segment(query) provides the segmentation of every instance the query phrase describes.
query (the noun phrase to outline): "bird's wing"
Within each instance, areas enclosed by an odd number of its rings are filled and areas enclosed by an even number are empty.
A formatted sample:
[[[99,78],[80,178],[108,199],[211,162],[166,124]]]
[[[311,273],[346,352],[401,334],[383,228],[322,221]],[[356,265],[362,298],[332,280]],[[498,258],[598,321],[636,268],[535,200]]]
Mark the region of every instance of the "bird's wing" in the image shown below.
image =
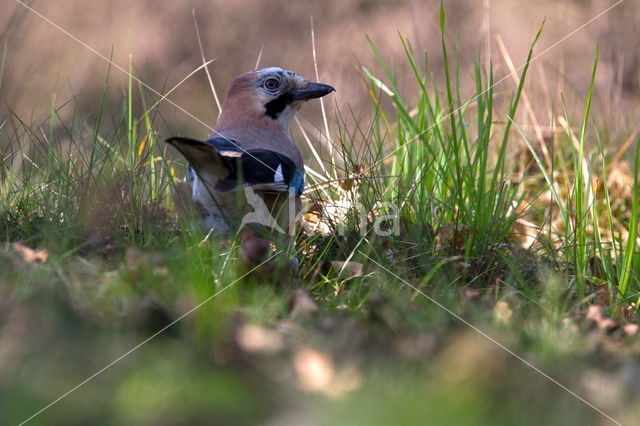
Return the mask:
[[[256,190],[280,192],[287,192],[292,185],[301,194],[303,187],[302,178],[302,173],[298,171],[292,160],[278,153],[268,150],[250,150],[230,162],[231,170],[229,177],[219,182],[216,187],[223,192],[234,190],[249,186]]]
[[[269,150],[261,149],[243,150],[232,139],[214,138],[204,141],[200,141],[188,138],[174,137],[166,141],[180,151],[198,174],[211,173],[219,177],[214,187],[221,192],[226,192],[241,189],[249,186],[256,190],[280,192],[287,192],[292,186],[297,196],[301,194],[304,187],[302,171],[298,170],[294,162],[282,154]]]
[[[226,178],[226,173],[227,165],[224,157],[232,158],[241,156],[243,152],[234,141],[221,138],[213,138],[205,141],[201,141],[188,138],[178,137],[171,137],[165,141],[170,144],[180,151],[197,173],[201,173],[210,168],[214,168],[219,169],[222,174],[219,178]]]

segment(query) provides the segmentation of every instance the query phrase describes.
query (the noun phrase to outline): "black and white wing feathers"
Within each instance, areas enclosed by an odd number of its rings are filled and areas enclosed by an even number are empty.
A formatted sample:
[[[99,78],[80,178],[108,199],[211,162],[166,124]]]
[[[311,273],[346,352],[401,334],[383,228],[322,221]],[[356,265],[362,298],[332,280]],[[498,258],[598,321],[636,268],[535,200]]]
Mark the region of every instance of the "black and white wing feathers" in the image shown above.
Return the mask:
[[[230,158],[228,161],[230,173],[228,177],[220,181],[216,187],[220,191],[224,192],[238,189],[246,185],[250,186],[258,190],[285,192],[292,182],[296,173],[296,168],[294,163],[286,157],[273,151],[265,150],[251,150],[244,153],[239,157],[235,158]]]
[[[218,170],[218,180],[215,187],[218,191],[225,192],[241,189],[247,186],[264,191],[287,192],[290,187],[294,188],[296,195],[300,195],[303,190],[303,174],[296,167],[293,161],[281,154],[265,149],[243,150],[232,140],[221,138],[213,138],[205,141],[201,141],[185,138],[171,138],[166,141],[174,146],[184,155],[199,176],[203,171],[213,169]]]

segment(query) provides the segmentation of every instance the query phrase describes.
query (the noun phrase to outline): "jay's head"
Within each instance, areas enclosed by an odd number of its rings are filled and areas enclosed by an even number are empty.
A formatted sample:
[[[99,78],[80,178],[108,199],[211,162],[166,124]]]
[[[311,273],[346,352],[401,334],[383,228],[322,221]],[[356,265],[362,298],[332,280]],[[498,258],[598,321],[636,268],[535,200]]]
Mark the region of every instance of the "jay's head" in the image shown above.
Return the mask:
[[[236,125],[247,125],[246,120],[271,127],[275,126],[281,130],[288,131],[290,122],[301,105],[306,101],[324,96],[334,91],[334,88],[328,85],[309,81],[294,72],[275,67],[254,70],[240,75],[233,80],[227,94],[223,107],[223,113],[219,120],[217,129],[230,128]]]

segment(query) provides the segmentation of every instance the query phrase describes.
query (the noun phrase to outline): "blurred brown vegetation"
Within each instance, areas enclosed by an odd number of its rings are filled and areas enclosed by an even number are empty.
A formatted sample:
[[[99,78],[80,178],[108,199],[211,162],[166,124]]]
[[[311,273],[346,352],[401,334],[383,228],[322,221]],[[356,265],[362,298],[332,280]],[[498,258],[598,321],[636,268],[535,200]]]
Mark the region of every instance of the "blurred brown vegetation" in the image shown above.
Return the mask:
[[[326,0],[322,1],[188,0],[177,2],[146,0],[129,1],[119,0],[102,1],[60,0],[50,2],[29,1],[31,7],[125,69],[131,52],[136,76],[158,91],[167,91],[202,63],[192,13],[196,13],[207,58],[218,58],[210,67],[220,97],[232,76],[253,68],[262,49],[261,66],[279,65],[315,79],[311,38],[311,15],[314,22],[320,80],[335,85],[338,94],[332,99],[346,116],[370,113],[370,102],[357,67],[358,63],[376,68],[366,40],[368,35],[388,62],[398,65],[400,88],[410,91],[412,87],[403,87],[402,73],[408,73],[398,33],[405,35],[417,51],[427,51],[436,80],[440,80],[441,52],[439,47],[438,0]],[[0,92],[2,116],[11,111],[27,122],[38,122],[47,117],[53,105],[61,106],[72,98],[76,101],[59,110],[63,119],[77,113],[90,119],[97,111],[98,100],[107,78],[108,64],[14,0],[0,2],[0,50],[6,45],[7,63]],[[599,116],[595,117],[614,139],[623,139],[636,126],[640,75],[640,2],[626,1],[541,57],[536,64],[527,86],[541,126],[550,124],[550,117],[563,111],[557,88],[565,91],[569,103],[585,92],[598,38],[601,42],[601,64],[598,77]],[[616,2],[612,0],[542,0],[537,2],[518,0],[446,0],[447,32],[451,50],[458,42],[461,62],[461,80],[468,89],[462,95],[470,97],[473,80],[469,70],[482,48],[481,62],[486,63],[489,45],[496,81],[508,74],[503,53],[497,48],[496,37],[500,35],[516,67],[523,63],[529,45],[541,22],[546,18],[545,30],[536,53],[540,53]],[[169,98],[212,126],[218,112],[204,72],[196,73]],[[179,130],[205,136],[209,130],[165,102],[163,109],[165,119]],[[116,107],[126,89],[126,74],[112,68],[107,98]],[[511,77],[495,89],[505,100],[515,87]],[[318,105],[309,105],[303,115],[317,122]],[[154,102],[158,97],[145,90]]]

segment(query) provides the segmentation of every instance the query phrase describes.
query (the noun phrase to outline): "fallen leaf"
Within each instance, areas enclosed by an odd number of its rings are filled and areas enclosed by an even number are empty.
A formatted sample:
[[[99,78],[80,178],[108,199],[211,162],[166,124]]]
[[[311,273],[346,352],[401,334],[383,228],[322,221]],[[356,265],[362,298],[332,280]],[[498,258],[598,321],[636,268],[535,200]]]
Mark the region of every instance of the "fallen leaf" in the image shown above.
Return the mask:
[[[512,316],[513,312],[509,305],[506,301],[498,301],[494,308],[494,316],[498,322],[504,324],[508,324]]]
[[[319,392],[325,391],[334,376],[334,367],[333,362],[329,355],[310,348],[302,348],[295,353],[293,357],[293,365],[297,374],[299,386],[303,389],[308,391]]]
[[[593,321],[597,323],[598,322],[602,320],[604,307],[597,305],[590,305],[587,311],[586,318]]]
[[[640,327],[639,325],[635,324],[625,324],[623,328],[626,335],[629,336],[634,336],[637,334]]]
[[[238,346],[246,352],[270,355],[277,353],[283,348],[283,338],[281,334],[277,332],[258,325],[251,324],[247,324],[240,327],[236,333],[236,339]]]
[[[600,305],[589,305],[585,318],[592,321],[598,329],[608,333],[612,331],[618,327],[618,323],[610,317],[604,315],[605,307]]]
[[[618,327],[618,325],[616,321],[611,318],[607,317],[605,318],[604,318],[600,321],[596,323],[599,329],[603,330],[607,332],[611,331]]]
[[[299,386],[306,391],[319,393],[334,398],[340,397],[358,388],[362,381],[361,373],[352,365],[336,371],[334,364],[331,358],[328,354],[309,348],[304,348],[297,351],[293,357],[293,362],[294,368],[297,374]]]
[[[528,249],[539,243],[538,237],[540,234],[540,227],[539,225],[519,217],[513,224],[513,231],[510,236],[521,248]]]
[[[12,244],[13,249],[22,256],[25,261],[31,263],[43,263],[47,261],[49,255],[47,249],[38,249],[34,250],[22,244],[22,243],[17,242]]]
[[[312,235],[319,234],[325,236],[331,235],[332,231],[331,227],[327,223],[322,220],[323,219],[322,212],[309,212],[304,214],[301,221],[303,228],[307,234]]]
[[[354,179],[347,178],[341,181],[341,185],[343,190],[348,191],[358,187],[360,183],[358,177],[362,177],[366,168],[366,164],[354,164],[352,170],[352,176],[356,178]]]
[[[476,299],[480,298],[481,294],[477,289],[473,289],[467,287],[462,290],[462,293],[466,298],[471,299]]]

